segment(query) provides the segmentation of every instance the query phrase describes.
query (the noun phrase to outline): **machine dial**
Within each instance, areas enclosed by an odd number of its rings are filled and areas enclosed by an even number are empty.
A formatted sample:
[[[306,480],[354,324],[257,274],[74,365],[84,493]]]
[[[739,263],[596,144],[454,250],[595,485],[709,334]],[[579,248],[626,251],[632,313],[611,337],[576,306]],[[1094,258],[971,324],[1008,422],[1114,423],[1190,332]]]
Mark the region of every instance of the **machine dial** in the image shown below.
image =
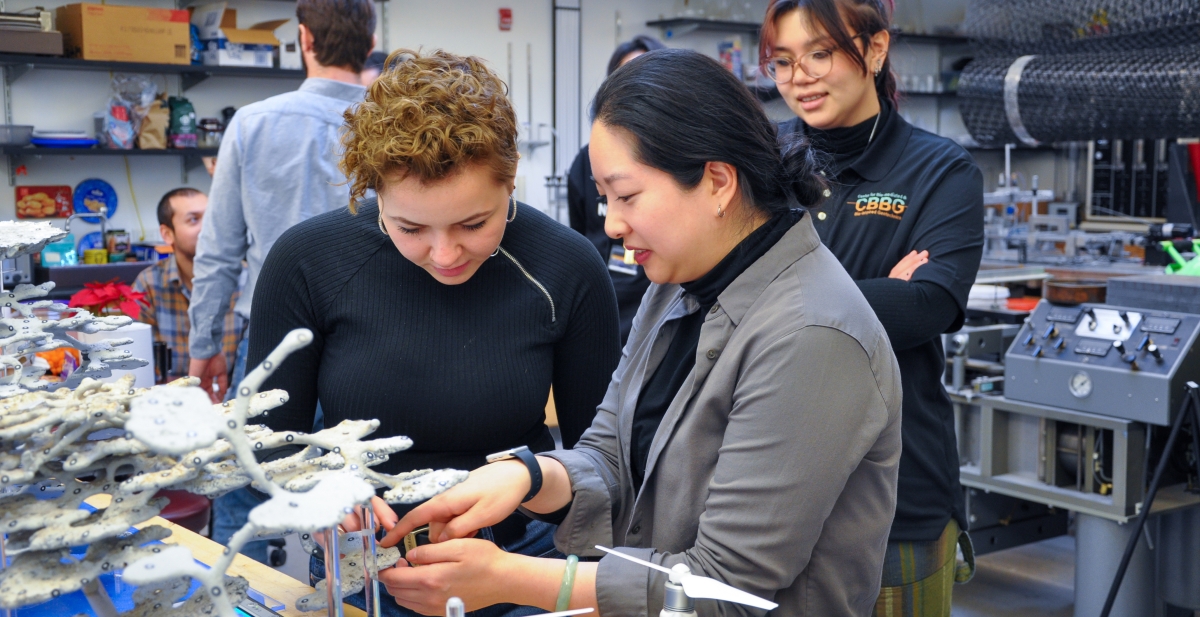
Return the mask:
[[[1086,398],[1091,394],[1093,387],[1093,383],[1089,375],[1085,372],[1080,371],[1074,374],[1069,381],[1069,389],[1072,395],[1078,398]]]

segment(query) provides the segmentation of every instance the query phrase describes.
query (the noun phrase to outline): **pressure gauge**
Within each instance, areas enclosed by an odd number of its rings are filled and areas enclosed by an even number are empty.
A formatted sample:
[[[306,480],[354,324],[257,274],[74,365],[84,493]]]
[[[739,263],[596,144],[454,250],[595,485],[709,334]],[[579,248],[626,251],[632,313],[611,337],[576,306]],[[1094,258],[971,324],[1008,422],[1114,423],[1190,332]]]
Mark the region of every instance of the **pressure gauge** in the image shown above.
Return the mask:
[[[1093,382],[1089,375],[1085,372],[1080,371],[1074,374],[1069,381],[1069,389],[1072,395],[1080,399],[1088,397],[1091,393],[1093,388]]]

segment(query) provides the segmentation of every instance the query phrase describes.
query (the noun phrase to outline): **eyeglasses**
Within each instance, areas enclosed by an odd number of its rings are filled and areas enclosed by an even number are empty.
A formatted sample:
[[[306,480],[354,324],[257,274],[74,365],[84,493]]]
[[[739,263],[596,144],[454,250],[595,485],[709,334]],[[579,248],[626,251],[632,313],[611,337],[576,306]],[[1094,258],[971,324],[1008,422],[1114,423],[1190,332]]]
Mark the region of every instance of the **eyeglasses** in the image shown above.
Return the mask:
[[[820,79],[829,73],[832,68],[833,62],[834,49],[814,50],[796,59],[780,56],[772,57],[766,60],[763,68],[768,77],[777,83],[786,83],[792,80],[794,76],[794,67],[798,65],[805,74],[813,79]],[[850,37],[854,39],[864,38],[864,42],[869,40],[869,36],[865,33],[860,33]]]
[[[786,57],[771,57],[764,63],[764,69],[767,75],[777,83],[788,83],[794,78],[794,68],[797,64],[803,72],[812,79],[819,79],[828,74],[832,68],[833,61],[833,50],[816,50],[803,55],[798,60]]]

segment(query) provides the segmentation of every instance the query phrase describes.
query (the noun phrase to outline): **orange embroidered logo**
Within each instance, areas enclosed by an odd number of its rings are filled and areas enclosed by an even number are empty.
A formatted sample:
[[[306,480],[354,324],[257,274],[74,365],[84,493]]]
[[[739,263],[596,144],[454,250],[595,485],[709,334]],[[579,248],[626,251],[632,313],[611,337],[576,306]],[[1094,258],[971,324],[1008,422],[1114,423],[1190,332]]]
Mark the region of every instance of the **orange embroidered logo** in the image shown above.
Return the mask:
[[[884,216],[896,220],[900,220],[907,207],[908,196],[892,193],[869,193],[860,195],[855,201],[847,202],[848,205],[853,205],[855,209],[855,216],[862,216],[875,215]]]

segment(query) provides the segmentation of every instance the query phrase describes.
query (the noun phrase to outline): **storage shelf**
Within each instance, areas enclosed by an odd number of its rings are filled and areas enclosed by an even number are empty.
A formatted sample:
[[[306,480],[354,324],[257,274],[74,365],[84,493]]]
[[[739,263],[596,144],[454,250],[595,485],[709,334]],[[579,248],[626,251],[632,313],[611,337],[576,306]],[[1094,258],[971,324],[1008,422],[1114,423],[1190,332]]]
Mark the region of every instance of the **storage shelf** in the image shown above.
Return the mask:
[[[0,147],[0,152],[7,160],[7,171],[9,186],[15,186],[20,162],[24,158],[45,156],[60,157],[70,157],[83,156],[87,157],[120,156],[155,157],[176,157],[179,161],[182,184],[187,184],[189,167],[201,166],[201,157],[217,156],[218,152],[217,148],[169,149],[146,150],[138,149],[125,150],[101,148],[51,148],[7,145]]]
[[[115,155],[132,156],[193,156],[197,157],[210,156],[216,156],[218,152],[217,148],[167,149],[132,149],[126,150],[102,148],[53,148],[21,146],[0,146],[0,152],[6,155],[19,157],[32,156],[111,156]]]
[[[671,38],[684,35],[694,31],[738,32],[757,37],[760,32],[761,24],[757,22],[748,22],[699,18],[671,18],[645,22],[648,27],[657,27],[664,30],[667,38]],[[895,41],[937,44],[970,44],[970,39],[964,36],[945,34],[911,34],[893,30],[892,35]]]
[[[136,73],[177,74],[181,76],[184,91],[211,77],[223,76],[234,77],[301,79],[305,78],[305,71],[297,69],[216,66],[100,61],[48,56],[0,53],[0,66],[8,67],[4,78],[10,85],[31,69],[77,70]]]
[[[722,20],[714,20],[698,18],[673,18],[645,22],[647,26],[661,28],[665,33],[666,39],[684,35],[694,31],[739,32],[757,36],[761,27],[759,23]]]

